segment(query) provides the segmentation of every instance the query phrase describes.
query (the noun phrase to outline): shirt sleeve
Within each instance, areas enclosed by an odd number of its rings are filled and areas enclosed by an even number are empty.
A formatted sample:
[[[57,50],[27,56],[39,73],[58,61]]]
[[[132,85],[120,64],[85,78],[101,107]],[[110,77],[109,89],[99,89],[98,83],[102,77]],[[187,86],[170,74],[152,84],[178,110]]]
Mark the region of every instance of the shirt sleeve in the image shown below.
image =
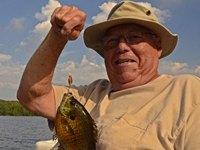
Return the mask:
[[[185,141],[184,150],[199,150],[200,146],[200,104],[198,104],[192,111],[186,122],[186,126]]]
[[[190,95],[191,93],[192,108],[189,113],[189,114],[186,121],[185,119],[185,135],[183,140],[185,141],[184,144],[184,150],[199,150],[200,148],[200,91],[199,93],[200,87],[200,80],[198,77],[194,76],[193,76],[194,78],[193,83],[190,88],[191,88]]]

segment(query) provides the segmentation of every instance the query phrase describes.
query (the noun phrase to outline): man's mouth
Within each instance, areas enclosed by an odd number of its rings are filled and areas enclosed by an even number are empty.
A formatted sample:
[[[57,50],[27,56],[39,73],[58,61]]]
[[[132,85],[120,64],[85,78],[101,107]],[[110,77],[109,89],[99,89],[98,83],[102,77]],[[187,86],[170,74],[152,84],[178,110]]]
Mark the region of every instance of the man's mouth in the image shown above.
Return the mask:
[[[134,60],[126,59],[124,60],[120,60],[116,61],[116,64],[121,64],[131,62],[136,62]]]

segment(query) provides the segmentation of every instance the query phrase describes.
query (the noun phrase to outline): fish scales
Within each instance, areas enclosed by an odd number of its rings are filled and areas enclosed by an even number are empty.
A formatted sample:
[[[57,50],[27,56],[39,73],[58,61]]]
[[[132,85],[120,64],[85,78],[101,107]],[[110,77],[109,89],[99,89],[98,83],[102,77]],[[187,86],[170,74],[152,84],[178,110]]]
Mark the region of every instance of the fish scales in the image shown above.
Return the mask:
[[[60,150],[64,149],[71,150],[93,150],[97,149],[95,147],[97,139],[97,128],[95,123],[83,105],[82,105],[73,97],[71,93],[67,93],[69,94],[64,94],[62,101],[57,111],[55,123],[55,127],[59,143],[60,143]]]

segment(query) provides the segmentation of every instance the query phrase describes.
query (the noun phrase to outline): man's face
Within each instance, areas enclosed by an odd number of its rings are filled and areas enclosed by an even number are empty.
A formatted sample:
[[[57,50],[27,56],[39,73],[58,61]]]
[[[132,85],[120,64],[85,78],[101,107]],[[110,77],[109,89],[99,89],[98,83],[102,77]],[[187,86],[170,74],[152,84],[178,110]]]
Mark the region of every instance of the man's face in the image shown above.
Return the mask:
[[[150,34],[143,34],[143,37],[141,41],[133,44],[128,44],[123,37],[125,35],[133,31],[140,31],[143,33],[153,33],[148,29],[139,25],[129,24],[119,25],[108,29],[104,37],[115,35],[115,36],[119,36],[119,40],[117,45],[113,47],[105,47],[104,56],[105,64],[108,76],[112,84],[114,91],[117,91],[145,84],[153,80],[159,76],[157,69],[159,62],[159,58],[162,52],[161,45],[161,40],[160,38]]]

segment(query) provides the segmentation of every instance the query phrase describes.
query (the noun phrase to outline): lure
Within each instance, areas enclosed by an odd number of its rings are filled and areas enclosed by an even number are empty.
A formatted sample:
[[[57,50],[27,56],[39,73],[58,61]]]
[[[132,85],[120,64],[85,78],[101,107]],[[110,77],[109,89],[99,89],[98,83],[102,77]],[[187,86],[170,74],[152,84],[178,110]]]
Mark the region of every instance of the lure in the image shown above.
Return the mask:
[[[73,80],[72,81],[72,76],[70,74],[68,77],[68,84],[71,85]]]

